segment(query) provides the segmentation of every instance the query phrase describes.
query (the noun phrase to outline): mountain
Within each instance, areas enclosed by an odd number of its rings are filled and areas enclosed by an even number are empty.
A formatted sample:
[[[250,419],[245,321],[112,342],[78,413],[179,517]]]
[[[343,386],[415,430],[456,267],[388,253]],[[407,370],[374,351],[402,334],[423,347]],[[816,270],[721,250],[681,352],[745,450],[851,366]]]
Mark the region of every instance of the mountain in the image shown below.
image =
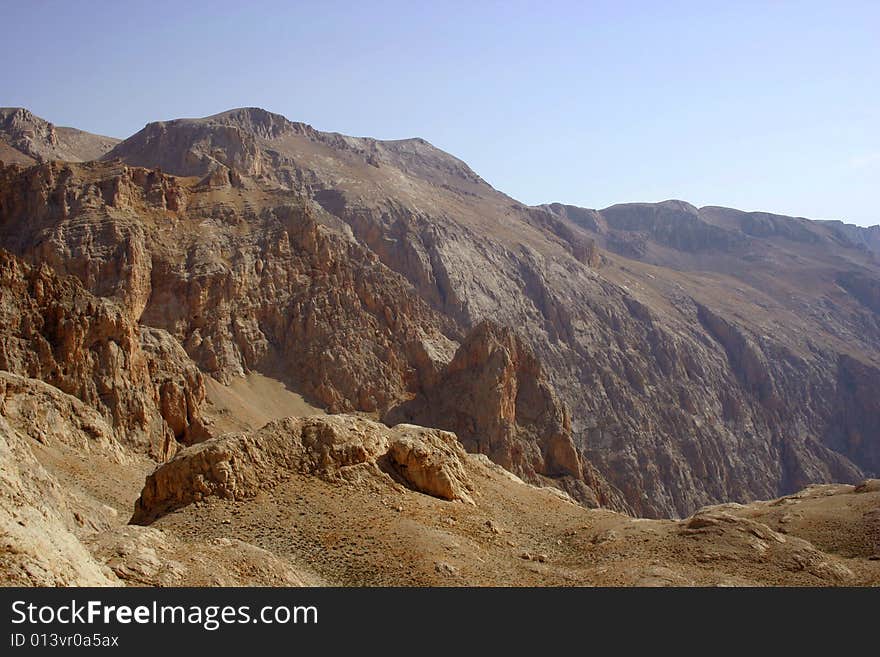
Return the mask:
[[[826,223],[832,230],[848,239],[858,245],[861,244],[868,250],[876,255],[880,255],[880,225],[875,225],[867,227],[858,226],[844,223],[840,221],[827,221]]]
[[[868,411],[849,416],[841,428],[834,410],[840,398],[863,394],[846,388],[848,355],[867,366],[871,382],[877,370],[878,317],[871,307],[878,267],[871,253],[827,223],[712,208],[699,210],[683,202],[625,205],[595,212],[562,207],[528,207],[493,189],[461,162],[418,139],[388,142],[323,133],[259,109],[240,109],[210,117],[151,124],[106,155],[104,160],[161,167],[163,173],[196,178],[204,185],[220,183],[246,196],[265,188],[308,200],[327,227],[347,233],[414,288],[414,295],[456,328],[445,335],[456,343],[483,320],[516,329],[540,361],[550,385],[571,413],[572,435],[578,451],[627,500],[627,508],[645,515],[684,515],[706,503],[774,496],[816,481],[853,480],[878,468],[875,459],[859,460],[847,445],[869,429],[873,419]],[[220,366],[235,372],[244,367],[239,360]],[[424,394],[418,384],[407,393]],[[373,410],[353,399],[353,407]]]
[[[453,434],[415,426],[387,427],[362,417],[339,415],[280,419],[253,430],[222,435],[186,448],[158,469],[117,443],[113,431],[91,407],[40,381],[0,371],[0,388],[4,401],[0,422],[0,520],[6,548],[0,555],[0,583],[23,586],[124,586],[480,585],[733,586],[782,585],[876,585],[880,578],[875,539],[879,521],[880,481],[874,479],[859,486],[824,485],[769,502],[706,508],[685,521],[645,521],[604,510],[584,508],[556,489],[529,486],[481,455],[465,454]],[[46,408],[53,414],[51,421],[37,419]]]
[[[562,206],[526,207],[492,188],[457,159],[417,139],[388,142],[324,133],[260,109],[244,108],[209,117],[154,123],[118,144],[93,166],[23,170],[7,189],[42,187],[46,198],[66,197],[64,204],[4,210],[0,238],[15,253],[76,275],[97,295],[115,294],[131,306],[132,318],[175,335],[201,369],[222,382],[252,370],[279,377],[318,406],[397,417],[396,408],[410,399],[431,397],[434,408],[445,405],[433,386],[459,346],[482,321],[515,329],[541,366],[542,376],[570,415],[570,437],[582,472],[599,473],[582,484],[605,489],[618,508],[649,516],[681,516],[712,502],[773,497],[819,481],[853,481],[878,469],[876,449],[858,437],[873,432],[871,408],[847,401],[862,398],[876,387],[878,327],[875,301],[878,268],[871,253],[826,224],[786,217],[691,206],[684,202],[620,205],[597,212]],[[520,463],[516,474],[544,478],[560,475],[544,461],[531,463],[494,453],[496,460]],[[444,427],[464,434],[479,420],[461,415]],[[291,289],[289,281],[308,279],[312,288]],[[849,403],[853,410],[841,420],[839,408]],[[121,272],[113,268],[120,256],[128,259]],[[867,369],[854,378],[851,363]],[[437,421],[409,414],[411,422]],[[7,193],[4,208],[17,205]],[[326,285],[313,276],[326,271]],[[584,501],[601,496],[583,491]]]
[[[52,160],[85,161],[97,159],[114,147],[120,140],[114,138],[96,135],[73,128],[56,126],[23,108],[0,108],[0,160],[9,163],[30,164]]]
[[[227,431],[258,432],[262,424],[307,409],[452,432],[468,451],[486,456],[532,486],[551,488],[580,505],[657,518],[688,517],[705,505],[779,498],[818,483],[856,484],[880,471],[880,271],[873,229],[679,202],[623,204],[596,211],[562,204],[529,207],[494,189],[461,161],[420,139],[384,141],[323,132],[258,108],[242,108],[207,117],[153,123],[121,142],[75,151],[60,131],[22,110],[4,113],[4,143],[21,156],[0,168],[0,247],[9,252],[0,307],[7,308],[0,363],[27,397],[45,384],[99,414],[118,449],[158,464],[193,450],[204,458]],[[339,476],[359,478],[348,466],[370,464],[408,490],[419,488],[400,469],[411,457],[381,453],[344,465]],[[74,475],[45,457],[41,466],[64,483]],[[285,466],[310,477],[327,474],[298,463]],[[289,577],[309,580],[307,564],[299,562]],[[313,441],[326,430],[316,425],[296,441]],[[103,139],[77,132],[81,145]],[[346,453],[364,450],[354,438]]]

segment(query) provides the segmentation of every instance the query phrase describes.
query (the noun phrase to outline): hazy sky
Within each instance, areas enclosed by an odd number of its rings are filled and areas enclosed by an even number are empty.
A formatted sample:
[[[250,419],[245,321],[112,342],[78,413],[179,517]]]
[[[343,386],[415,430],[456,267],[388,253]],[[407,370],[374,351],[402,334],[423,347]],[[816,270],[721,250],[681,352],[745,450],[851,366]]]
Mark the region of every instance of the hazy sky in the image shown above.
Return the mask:
[[[529,2],[232,2],[80,2],[0,1],[4,27],[0,50],[0,105],[24,106],[51,121],[121,138],[153,120],[208,115],[237,106],[260,106],[324,130],[389,139],[420,136],[466,161],[494,186],[526,203],[558,201],[597,208],[620,202],[681,198],[698,205],[712,204],[869,224],[880,223],[880,2]]]

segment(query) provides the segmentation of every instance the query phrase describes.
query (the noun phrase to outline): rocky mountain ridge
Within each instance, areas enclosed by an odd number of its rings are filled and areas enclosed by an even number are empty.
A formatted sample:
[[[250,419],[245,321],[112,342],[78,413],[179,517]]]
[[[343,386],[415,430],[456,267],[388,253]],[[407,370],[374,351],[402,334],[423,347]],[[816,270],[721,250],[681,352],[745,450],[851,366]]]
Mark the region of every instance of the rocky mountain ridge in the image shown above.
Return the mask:
[[[72,128],[57,126],[34,115],[25,108],[0,108],[0,160],[9,163],[30,164],[52,160],[83,161],[97,159],[113,148],[120,140],[114,138],[96,135]]]
[[[535,483],[552,474],[569,493],[584,485],[582,500],[599,499],[644,516],[682,516],[707,503],[774,497],[820,481],[854,481],[876,471],[876,410],[869,401],[875,389],[880,331],[875,303],[879,267],[866,242],[833,224],[675,203],[626,205],[595,212],[567,206],[527,207],[493,189],[462,163],[421,140],[383,142],[318,132],[265,111],[247,107],[206,118],[155,123],[112,148],[99,163],[5,167],[0,194],[0,244],[30,263],[43,263],[80,279],[91,293],[117,300],[133,322],[169,332],[201,370],[223,382],[252,370],[280,378],[318,405],[337,411],[386,412],[430,398],[429,409],[463,408],[466,398],[495,400],[460,420],[450,420],[448,412],[418,415],[454,429],[469,447],[489,453]],[[508,404],[494,390],[522,377],[495,376],[476,360],[473,377],[486,387],[462,391],[447,368],[484,322],[514,329],[522,347],[504,347],[514,360],[536,359],[525,388],[547,390],[546,421],[529,418],[513,432],[501,428]]]

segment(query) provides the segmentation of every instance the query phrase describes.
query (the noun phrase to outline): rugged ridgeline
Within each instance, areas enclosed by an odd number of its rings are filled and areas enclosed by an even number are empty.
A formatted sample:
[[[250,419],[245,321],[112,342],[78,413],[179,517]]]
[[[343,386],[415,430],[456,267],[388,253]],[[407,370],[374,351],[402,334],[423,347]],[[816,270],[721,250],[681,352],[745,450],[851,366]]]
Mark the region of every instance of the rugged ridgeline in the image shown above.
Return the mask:
[[[527,207],[493,189],[463,163],[420,139],[385,142],[324,133],[261,110],[243,108],[212,117],[150,124],[90,164],[20,161],[0,171],[0,245],[32,265],[40,263],[78,279],[90,294],[112,301],[130,324],[168,332],[202,371],[222,381],[251,370],[275,376],[330,411],[363,411],[453,429],[469,450],[480,451],[534,483],[556,484],[586,504],[601,502],[648,516],[684,516],[706,503],[774,497],[820,481],[853,481],[880,470],[877,395],[880,390],[880,280],[874,232],[849,226],[672,202],[588,210],[566,206]],[[4,135],[5,146],[36,159]]]
[[[114,138],[96,135],[72,128],[56,126],[40,118],[23,108],[0,108],[0,161],[7,163],[32,164],[51,160],[82,161],[97,159],[113,148],[120,140]]]
[[[82,164],[52,162],[28,168],[9,166],[4,172],[0,237],[4,246],[26,260],[80,280],[92,293],[113,302],[127,321],[174,336],[201,370],[223,382],[255,370],[281,379],[317,405],[334,412],[358,410],[381,415],[432,389],[470,330],[424,300],[405,277],[387,266],[340,221],[307,196],[220,170],[185,179],[115,162]],[[492,456],[529,480],[560,485],[586,503],[595,504],[599,498],[626,510],[626,503],[576,451],[569,425],[518,428],[517,421],[532,423],[521,415],[509,423],[510,435],[492,449]],[[570,473],[531,455],[545,451],[558,452],[560,441],[567,445]],[[535,359],[523,344],[501,346],[514,350],[512,357],[532,363]],[[551,413],[562,419],[564,410],[553,399]],[[540,370],[535,362],[525,384],[529,386]],[[501,409],[477,409],[484,419]],[[486,378],[484,395],[498,382]],[[184,434],[177,442],[193,442]]]

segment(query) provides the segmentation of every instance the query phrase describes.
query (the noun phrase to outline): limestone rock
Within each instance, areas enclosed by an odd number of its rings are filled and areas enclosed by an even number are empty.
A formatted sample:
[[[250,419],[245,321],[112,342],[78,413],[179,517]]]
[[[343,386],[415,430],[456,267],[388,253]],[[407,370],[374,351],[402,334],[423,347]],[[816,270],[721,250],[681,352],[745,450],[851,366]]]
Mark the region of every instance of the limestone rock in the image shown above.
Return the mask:
[[[63,487],[33,456],[30,447],[32,441],[40,440],[50,444],[55,441],[87,449],[104,449],[115,452],[111,430],[102,421],[99,415],[76,400],[61,393],[41,382],[4,373],[0,374],[0,537],[0,581],[7,585],[28,586],[111,586],[119,583],[113,574],[105,571],[84,546],[77,535],[82,524],[80,508]],[[33,412],[42,415],[42,422],[30,423]],[[92,526],[102,526],[100,519],[94,519]]]
[[[10,254],[0,251],[0,322],[5,328],[0,338],[0,369],[43,380],[98,410],[128,444],[159,459],[168,458],[178,444],[203,439],[208,434],[199,416],[205,393],[200,373],[177,342],[162,331],[140,327],[131,321],[116,303],[87,293],[77,279],[59,277],[46,265],[31,267]]]
[[[113,138],[95,135],[72,128],[56,126],[35,115],[23,108],[0,108],[0,144],[6,144],[20,154],[19,162],[26,163],[51,160],[80,161],[96,159],[106,153],[121,140]]]
[[[403,421],[439,427],[455,432],[468,451],[486,454],[495,462],[531,483],[557,485],[587,506],[610,505],[626,509],[625,502],[585,461],[574,445],[569,414],[550,387],[536,358],[513,331],[484,321],[467,336],[453,358],[431,385],[425,386],[422,395],[391,410],[383,420],[390,424]]]
[[[390,442],[388,455],[400,475],[415,489],[434,496],[449,500],[460,500],[474,504],[467,490],[471,485],[463,464],[464,452],[455,435],[447,432],[428,429],[411,425],[396,425],[394,429],[395,436]]]
[[[285,480],[293,473],[319,476],[335,480],[356,466],[365,466],[378,473],[380,459],[386,458],[404,481],[415,490],[446,499],[472,502],[467,492],[471,485],[463,463],[465,455],[452,434],[432,429],[404,426],[390,429],[379,423],[355,416],[335,415],[276,420],[256,431],[221,436],[185,449],[150,475],[136,504],[132,523],[147,524],[163,514],[209,496],[238,500],[249,498]]]
[[[78,166],[52,163],[25,170],[9,166],[0,173],[0,243],[29,262],[48,263],[59,273],[75,275],[92,294],[116,300],[125,316],[145,327],[163,329],[177,339],[200,368],[222,382],[254,370],[289,381],[309,400],[332,411],[360,410],[381,413],[417,387],[421,378],[430,378],[437,369],[436,359],[451,358],[456,332],[449,321],[430,310],[401,276],[389,270],[371,253],[349,237],[327,227],[327,214],[299,197],[271,194],[266,204],[241,215],[235,190],[209,191],[163,173],[113,164]],[[240,230],[245,223],[256,230]],[[177,226],[172,233],[162,227]]]

